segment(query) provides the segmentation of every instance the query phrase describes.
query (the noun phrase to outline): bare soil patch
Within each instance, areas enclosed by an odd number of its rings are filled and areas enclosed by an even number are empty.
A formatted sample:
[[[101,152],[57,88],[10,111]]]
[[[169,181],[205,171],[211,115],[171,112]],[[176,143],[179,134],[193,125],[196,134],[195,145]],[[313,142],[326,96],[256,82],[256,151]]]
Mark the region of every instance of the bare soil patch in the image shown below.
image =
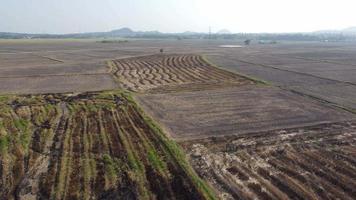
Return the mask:
[[[231,135],[255,132],[290,127],[300,127],[314,124],[345,120],[354,117],[346,112],[336,110],[330,107],[323,105],[319,102],[285,91],[275,88],[262,86],[258,87],[254,86],[245,86],[239,87],[202,91],[186,92],[162,94],[156,94],[138,95],[137,99],[144,108],[166,127],[175,139],[190,140],[195,138],[214,137],[225,135]]]
[[[24,94],[53,93],[76,92],[93,91],[108,90],[115,89],[117,86],[113,78],[110,74],[99,74],[85,75],[77,74],[75,75],[56,75],[36,76],[32,77],[0,78],[0,89],[1,93],[10,94]]]
[[[5,68],[27,66],[46,65],[56,64],[60,63],[60,62],[44,57],[35,54],[27,53],[4,53],[0,54],[0,69]]]
[[[219,198],[224,199],[354,199],[356,191],[356,165],[355,161],[356,143],[356,122],[344,122],[300,128],[272,131],[240,136],[192,141],[182,143],[186,150],[196,171],[219,190]]]

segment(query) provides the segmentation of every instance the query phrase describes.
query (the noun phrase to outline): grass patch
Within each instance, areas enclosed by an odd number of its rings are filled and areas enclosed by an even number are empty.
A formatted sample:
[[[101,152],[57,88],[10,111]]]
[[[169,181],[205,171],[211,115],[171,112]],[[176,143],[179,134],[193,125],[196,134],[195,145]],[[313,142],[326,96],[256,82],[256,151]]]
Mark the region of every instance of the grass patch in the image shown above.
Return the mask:
[[[0,136],[0,151],[1,155],[5,154],[7,152],[10,142],[10,138],[7,134],[6,136]]]
[[[105,169],[105,170],[107,174],[113,183],[115,181],[117,177],[117,172],[121,171],[120,170],[120,168],[115,162],[108,154],[104,154],[102,158],[104,163]]]
[[[20,131],[24,133],[24,131],[25,133],[28,127],[28,123],[29,125],[28,121],[27,121],[23,119],[15,119],[14,122],[15,127]]]
[[[128,144],[125,145],[125,148],[127,150],[127,159],[128,159],[128,162],[131,169],[133,169],[134,171],[138,171],[138,172],[144,172],[144,167],[141,162],[136,157],[133,152],[131,151],[131,148],[127,148],[127,146],[126,145],[128,145]],[[124,142],[124,143],[127,143],[127,142]]]
[[[23,119],[16,119],[13,121],[15,126],[19,131],[19,141],[23,149],[27,152],[30,142],[31,135],[30,133],[29,126],[29,122],[27,120]]]
[[[164,174],[167,170],[168,172],[166,163],[162,161],[157,153],[152,149],[150,149],[149,151],[148,149],[147,155],[148,153],[148,158],[149,162],[153,165],[153,168],[157,170],[159,173]]]
[[[10,100],[10,96],[0,96],[0,103],[5,103],[9,101]]]
[[[97,106],[95,104],[91,103],[87,103],[85,106],[85,107],[89,112],[94,113],[98,112]]]

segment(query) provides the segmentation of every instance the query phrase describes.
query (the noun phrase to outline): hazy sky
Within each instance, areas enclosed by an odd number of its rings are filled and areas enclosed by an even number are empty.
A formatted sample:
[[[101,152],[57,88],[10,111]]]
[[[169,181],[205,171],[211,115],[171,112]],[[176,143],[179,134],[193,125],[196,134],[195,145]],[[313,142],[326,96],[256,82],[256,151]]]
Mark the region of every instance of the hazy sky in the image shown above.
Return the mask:
[[[100,31],[106,31],[123,27],[129,27],[135,30],[158,30],[164,32],[179,32],[188,31],[207,32],[210,25],[213,32],[222,29],[227,29],[233,32],[304,32],[325,29],[335,29],[356,26],[356,0],[0,0],[0,32],[60,33]]]

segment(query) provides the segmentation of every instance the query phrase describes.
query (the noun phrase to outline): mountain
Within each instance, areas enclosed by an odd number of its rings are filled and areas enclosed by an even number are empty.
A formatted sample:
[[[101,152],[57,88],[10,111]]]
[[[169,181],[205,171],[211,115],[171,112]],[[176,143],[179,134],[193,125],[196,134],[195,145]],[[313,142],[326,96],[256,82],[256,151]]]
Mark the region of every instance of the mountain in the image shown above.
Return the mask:
[[[219,31],[218,30],[217,34],[231,34],[231,32],[230,31],[226,29],[223,29]]]
[[[0,38],[7,39],[12,39],[31,38],[89,38],[122,37],[153,37],[165,35],[167,34],[156,31],[133,31],[132,29],[128,28],[124,27],[126,28],[117,29],[106,32],[95,32],[83,33],[61,34],[36,34],[18,33],[0,32]]]
[[[237,39],[274,40],[282,40],[305,41],[343,41],[356,40],[356,27],[351,27],[339,30],[324,30],[307,33],[286,33],[282,34],[246,33],[231,33],[228,29],[223,29],[215,33],[210,34],[201,32],[193,32],[189,31],[178,33],[165,33],[157,31],[136,31],[126,27],[125,28],[115,29],[110,31],[104,32],[75,33],[69,34],[38,34],[18,33],[0,32],[0,39],[36,39],[40,38],[45,39],[61,39],[72,38],[76,39],[99,38],[135,38],[158,39],[179,39],[177,40],[186,39]]]
[[[120,28],[122,29],[118,29],[110,31],[109,34],[111,34],[115,36],[130,36],[135,35],[135,32],[129,28]]]
[[[334,30],[320,30],[313,33],[322,34],[339,34],[352,35],[356,35],[356,27],[350,27],[348,28],[342,29],[336,30],[338,29]]]
[[[356,27],[351,27],[341,30],[346,33],[349,33],[356,34]]]

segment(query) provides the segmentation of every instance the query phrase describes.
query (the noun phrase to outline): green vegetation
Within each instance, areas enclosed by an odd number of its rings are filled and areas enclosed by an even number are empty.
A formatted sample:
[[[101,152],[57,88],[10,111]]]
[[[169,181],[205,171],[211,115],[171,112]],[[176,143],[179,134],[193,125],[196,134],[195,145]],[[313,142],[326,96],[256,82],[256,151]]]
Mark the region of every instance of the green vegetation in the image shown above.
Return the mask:
[[[14,122],[15,127],[21,132],[24,133],[27,131],[28,125],[29,124],[28,121],[27,121],[23,119],[15,119]]]
[[[19,118],[21,119],[14,119],[13,122],[15,126],[19,131],[19,141],[22,147],[26,154],[28,152],[29,144],[30,144],[31,134],[29,127],[29,121]]]
[[[10,98],[10,96],[0,96],[0,103],[2,103],[7,102]]]
[[[147,153],[148,153],[148,158],[151,164],[153,165],[154,169],[156,169],[159,173],[164,174],[168,171],[167,168],[167,167],[166,163],[162,161],[162,160],[153,149],[149,149]]]
[[[105,167],[106,172],[109,176],[112,182],[115,182],[116,178],[120,171],[120,167],[114,159],[109,156],[111,155],[105,154],[102,156]]]
[[[0,136],[0,154],[2,155],[6,153],[9,147],[10,139],[11,138],[7,135],[5,136]]]

